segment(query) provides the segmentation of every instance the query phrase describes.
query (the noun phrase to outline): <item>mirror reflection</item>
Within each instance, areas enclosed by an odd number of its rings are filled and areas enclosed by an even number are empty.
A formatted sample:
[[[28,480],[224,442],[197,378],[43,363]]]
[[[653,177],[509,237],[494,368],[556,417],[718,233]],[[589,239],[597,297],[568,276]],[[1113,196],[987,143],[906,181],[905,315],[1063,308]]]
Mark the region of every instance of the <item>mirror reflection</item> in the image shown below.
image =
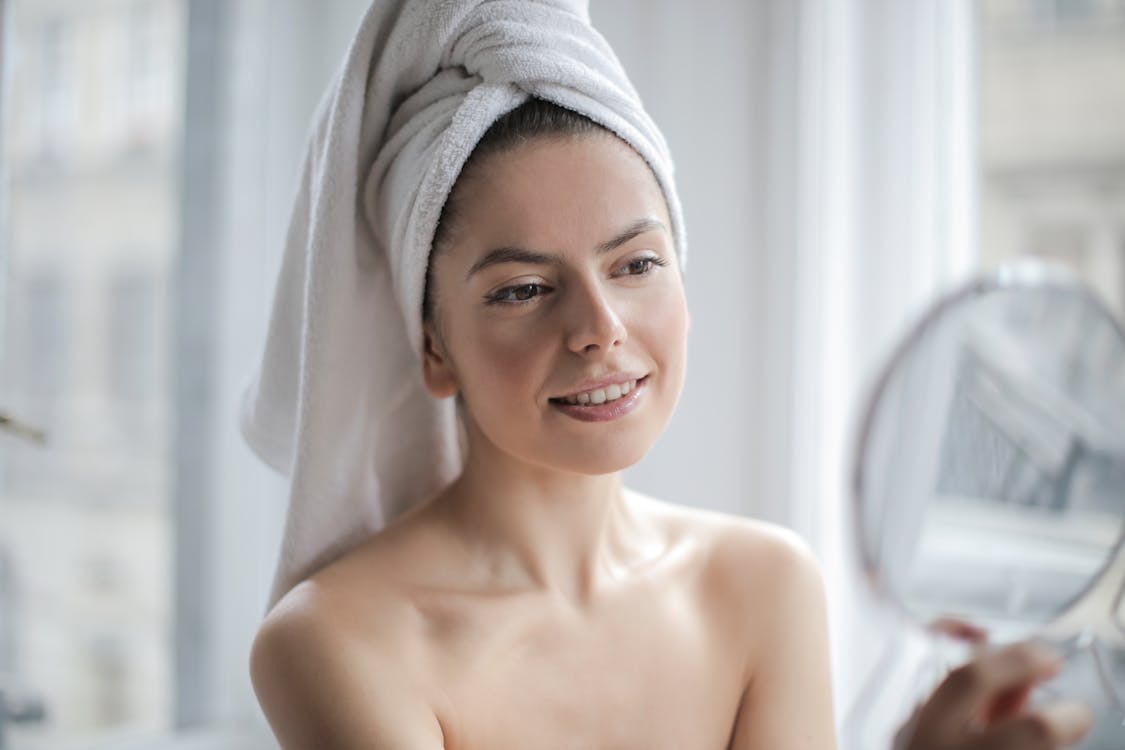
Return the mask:
[[[921,623],[952,616],[981,627],[1002,640],[1033,634],[1081,599],[1109,566],[1120,543],[1125,502],[1125,339],[1118,324],[1094,296],[1051,271],[1025,268],[963,290],[943,302],[914,329],[879,382],[864,428],[856,474],[858,530],[865,564],[874,582]],[[1101,610],[1107,619],[1110,601]]]

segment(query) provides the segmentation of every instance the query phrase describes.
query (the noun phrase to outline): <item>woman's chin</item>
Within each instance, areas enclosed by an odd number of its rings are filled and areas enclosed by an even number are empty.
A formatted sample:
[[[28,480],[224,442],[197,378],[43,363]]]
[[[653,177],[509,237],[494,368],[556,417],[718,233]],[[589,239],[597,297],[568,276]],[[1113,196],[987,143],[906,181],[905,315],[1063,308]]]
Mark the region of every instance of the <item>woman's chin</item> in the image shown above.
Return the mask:
[[[554,462],[558,469],[576,474],[593,475],[604,475],[622,471],[641,461],[651,448],[651,443],[640,446],[625,446],[618,444],[609,448],[601,449],[590,448],[576,451],[564,456],[558,456]]]
[[[586,475],[604,475],[622,471],[640,462],[656,443],[666,422],[650,418],[630,424],[622,423],[615,425],[582,425],[578,431],[552,429],[534,433],[495,432],[490,439],[485,437],[489,432],[481,432],[478,437],[493,451],[517,462],[564,473]]]

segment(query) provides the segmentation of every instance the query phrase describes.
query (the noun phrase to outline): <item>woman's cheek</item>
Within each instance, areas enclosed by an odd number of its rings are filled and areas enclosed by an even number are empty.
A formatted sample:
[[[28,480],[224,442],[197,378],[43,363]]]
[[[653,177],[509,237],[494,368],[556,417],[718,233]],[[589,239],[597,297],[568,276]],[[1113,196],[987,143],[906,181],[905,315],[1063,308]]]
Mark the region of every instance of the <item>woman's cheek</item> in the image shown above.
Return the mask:
[[[537,349],[535,345],[537,338],[533,331],[515,329],[519,327],[509,327],[508,329],[479,339],[475,350],[480,353],[481,361],[489,371],[485,374],[493,383],[504,383],[510,387],[516,385],[531,372]]]
[[[682,349],[685,343],[689,325],[689,318],[685,299],[681,288],[668,290],[649,301],[639,316],[642,328],[650,335],[659,337],[662,345]]]

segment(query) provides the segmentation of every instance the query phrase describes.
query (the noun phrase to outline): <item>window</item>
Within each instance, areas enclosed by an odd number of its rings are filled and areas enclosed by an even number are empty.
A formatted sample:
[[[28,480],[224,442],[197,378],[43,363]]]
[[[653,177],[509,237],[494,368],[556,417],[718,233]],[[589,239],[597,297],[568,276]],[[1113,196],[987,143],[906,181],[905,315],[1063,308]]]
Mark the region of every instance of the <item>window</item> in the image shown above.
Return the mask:
[[[47,155],[54,155],[66,133],[72,104],[73,90],[71,83],[71,42],[63,18],[49,17],[41,20],[39,26],[39,62],[41,122],[40,126],[42,149]]]
[[[155,100],[157,82],[155,74],[158,64],[155,5],[151,0],[142,0],[131,5],[128,20],[129,49],[128,62],[129,97],[132,105],[135,109],[143,111],[149,108]]]
[[[167,310],[160,304],[163,298],[158,296],[157,279],[154,273],[142,270],[123,272],[111,278],[107,286],[108,330],[110,344],[107,375],[110,389],[122,408],[144,404],[153,400],[162,389],[162,372],[158,366],[160,358],[161,333],[167,330]]]
[[[43,707],[14,723],[0,719],[0,734],[14,747],[68,748],[103,736],[170,729],[174,724],[174,557],[171,543],[173,403],[167,377],[170,348],[166,344],[170,304],[165,287],[177,246],[179,169],[178,93],[145,101],[168,108],[150,140],[155,157],[142,162],[119,159],[115,145],[125,138],[89,138],[78,123],[98,101],[105,48],[113,48],[112,30],[135,24],[140,30],[131,63],[146,69],[181,67],[178,46],[156,45],[149,30],[153,14],[178,8],[180,0],[153,0],[131,21],[132,6],[118,2],[14,0],[1,4],[8,33],[2,51],[8,102],[40,101],[38,107],[15,106],[5,109],[1,143],[4,171],[0,269],[5,294],[0,295],[0,358],[6,364],[0,388],[0,409],[46,430],[45,446],[0,433],[0,660],[15,697]],[[40,133],[39,141],[18,136],[29,131]],[[50,170],[43,170],[43,152],[50,154]]]
[[[22,345],[10,358],[14,371],[19,372],[19,382],[11,384],[22,390],[32,398],[42,401],[50,401],[58,397],[66,387],[68,340],[68,296],[60,274],[52,271],[34,272],[25,282],[22,289],[18,287],[13,290],[17,296],[23,296],[26,305],[22,322],[19,340]]]
[[[1125,313],[1125,142],[1120,135],[1125,116],[1125,5],[1117,0],[990,0],[980,4],[979,94],[981,171],[979,248],[983,264],[993,265],[1025,254],[1065,264],[1091,284],[1119,315]]]
[[[282,233],[310,113],[367,2],[289,6],[221,0],[0,0],[3,102],[0,153],[0,410],[46,431],[44,447],[0,430],[0,665],[7,697],[34,707],[19,721],[0,720],[1,745],[66,750],[191,747],[219,750],[258,750],[274,746],[251,690],[247,663],[250,640],[261,618],[284,519],[284,484],[252,455],[237,433],[238,396],[261,346],[276,269]],[[46,122],[52,124],[51,160],[43,160]]]
[[[980,262],[987,267],[1025,256],[1065,265],[1097,292],[1119,318],[1125,315],[1125,139],[1122,135],[1125,112],[1125,4],[1118,0],[987,0],[978,4],[979,217],[978,242]],[[1101,501],[1113,517],[1120,508],[1121,466],[1117,459],[1093,453],[1069,458],[1060,477],[1090,503]],[[1108,378],[1123,372],[1116,333],[1086,321],[1054,320],[1054,326],[1076,326],[1085,333],[1078,340],[1069,332],[1059,340],[1074,342],[1074,356],[1086,359],[1080,370]],[[1118,744],[1121,726],[1109,716],[1102,716],[1087,744],[1093,748]],[[1029,567],[1042,569],[1041,589],[1049,589],[1052,579],[1066,591],[1074,591],[1074,581],[1064,581],[1065,571],[1038,559],[1029,561]],[[1119,684],[1125,673],[1125,651],[1110,649],[1106,659]],[[1070,394],[1102,386],[1098,383],[1069,383]],[[1090,546],[1099,565],[1104,542]],[[1113,526],[1090,531],[1113,535]],[[1097,602],[1107,613],[1112,604]],[[1067,502],[1062,496],[1050,502]]]

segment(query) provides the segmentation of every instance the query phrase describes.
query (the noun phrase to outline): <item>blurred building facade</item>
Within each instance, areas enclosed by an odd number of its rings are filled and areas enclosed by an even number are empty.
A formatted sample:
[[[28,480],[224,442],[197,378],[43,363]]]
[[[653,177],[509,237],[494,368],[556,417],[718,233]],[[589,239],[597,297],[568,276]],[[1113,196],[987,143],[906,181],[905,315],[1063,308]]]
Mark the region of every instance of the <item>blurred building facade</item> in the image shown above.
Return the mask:
[[[1022,256],[1037,257],[1067,266],[1096,291],[1121,321],[1125,314],[1125,0],[985,0],[978,5],[978,73],[979,153],[978,252],[981,265],[990,266]],[[1120,747],[1120,721],[1113,711],[1102,711],[1083,747]],[[1105,664],[1118,686],[1125,677],[1125,651],[1108,650]],[[1096,701],[1098,692],[1079,682],[1059,684],[1060,690]],[[1092,617],[1102,617],[1114,603],[1091,600],[1086,604]],[[1119,490],[1120,470],[1113,467],[1110,486]],[[1091,351],[1098,349],[1088,337],[1080,342]],[[1107,496],[1115,508],[1117,495]],[[1100,351],[1116,351],[1112,345]]]
[[[1125,315],[1125,0],[986,0],[979,5],[979,155],[981,170],[979,214],[979,249],[982,262],[989,265],[1020,255],[1033,255],[1067,264],[1098,290],[1120,316]]]
[[[5,11],[3,166],[7,203],[0,238],[0,406],[47,430],[46,447],[0,436],[0,553],[8,565],[0,601],[10,627],[0,633],[0,668],[20,690],[43,699],[48,715],[43,723],[6,727],[9,740],[19,747],[58,747],[62,738],[86,737],[106,728],[156,728],[171,721],[171,535],[168,521],[172,417],[168,369],[172,349],[170,292],[178,233],[178,158],[180,138],[184,11],[179,0],[7,0]]]

